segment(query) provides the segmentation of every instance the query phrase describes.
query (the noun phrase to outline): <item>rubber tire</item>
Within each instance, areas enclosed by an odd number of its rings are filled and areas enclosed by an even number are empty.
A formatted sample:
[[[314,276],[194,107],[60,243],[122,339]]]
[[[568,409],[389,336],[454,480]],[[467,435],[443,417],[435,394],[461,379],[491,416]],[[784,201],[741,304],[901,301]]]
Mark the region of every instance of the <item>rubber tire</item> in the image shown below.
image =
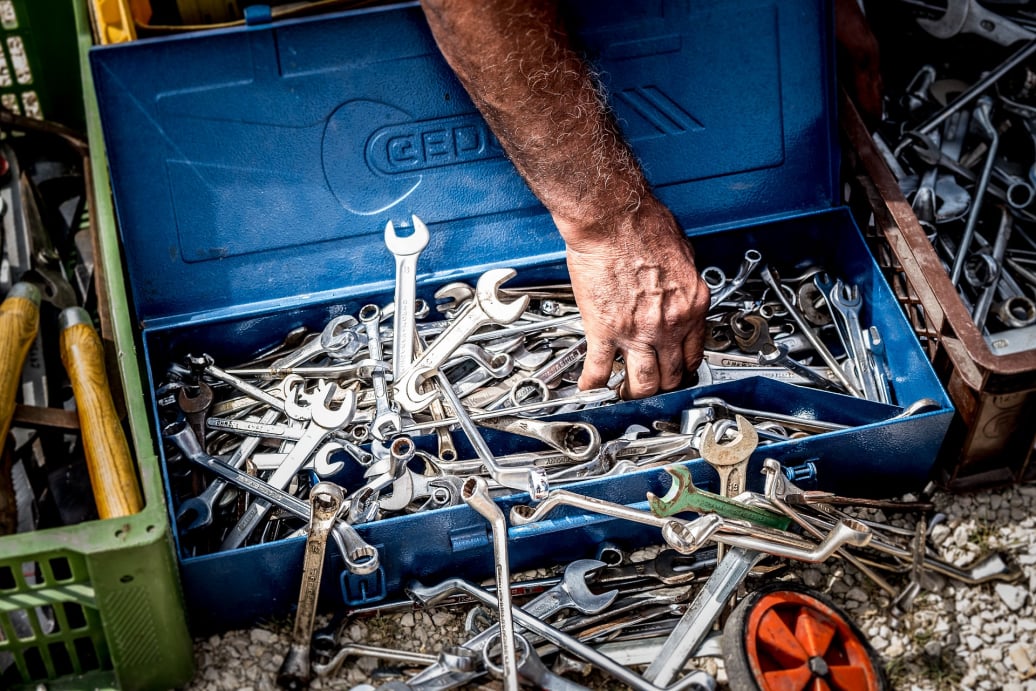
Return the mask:
[[[745,597],[732,612],[724,627],[722,642],[722,652],[730,689],[738,691],[775,691],[766,681],[762,673],[769,669],[791,669],[791,664],[782,665],[771,657],[763,660],[753,659],[758,657],[749,641],[750,626],[757,627],[759,618],[768,610],[807,606],[818,618],[830,620],[836,627],[834,640],[827,650],[830,654],[842,654],[845,649],[843,643],[848,642],[852,649],[851,666],[863,669],[869,684],[865,689],[888,691],[889,687],[881,660],[860,630],[844,611],[825,596],[800,584],[777,582],[767,584]],[[856,687],[840,687],[829,683],[826,687],[834,691],[865,691]],[[811,690],[824,687],[810,682],[799,688]]]

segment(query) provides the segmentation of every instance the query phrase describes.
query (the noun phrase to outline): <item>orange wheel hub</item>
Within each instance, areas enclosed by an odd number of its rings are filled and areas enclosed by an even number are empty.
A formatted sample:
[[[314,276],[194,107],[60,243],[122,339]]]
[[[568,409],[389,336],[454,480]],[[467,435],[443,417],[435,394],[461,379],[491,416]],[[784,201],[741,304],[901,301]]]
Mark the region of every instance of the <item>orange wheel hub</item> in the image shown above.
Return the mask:
[[[864,644],[840,614],[807,594],[793,591],[778,591],[763,596],[749,614],[746,629],[746,652],[753,673],[763,691],[877,691],[880,687],[879,674],[875,669]]]

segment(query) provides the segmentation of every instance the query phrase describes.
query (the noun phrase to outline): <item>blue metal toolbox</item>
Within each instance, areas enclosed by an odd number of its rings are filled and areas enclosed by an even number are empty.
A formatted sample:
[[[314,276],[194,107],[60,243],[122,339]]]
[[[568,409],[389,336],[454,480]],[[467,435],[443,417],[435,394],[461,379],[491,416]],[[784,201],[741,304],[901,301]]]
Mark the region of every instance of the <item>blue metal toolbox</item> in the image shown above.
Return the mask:
[[[545,210],[524,184],[436,49],[419,6],[413,3],[273,23],[254,7],[247,26],[95,48],[91,55],[128,275],[141,340],[141,365],[154,390],[172,360],[204,351],[223,363],[244,360],[300,324],[319,329],[331,317],[392,300],[394,263],[381,238],[387,220],[405,224],[414,213],[430,227],[431,241],[419,260],[418,291],[425,298],[446,281],[469,279],[492,267],[513,267],[524,284],[565,280],[564,246]],[[598,425],[606,439],[633,422],[675,417],[699,395],[721,395],[732,403],[847,424],[849,428],[761,448],[754,456],[749,485],[759,488],[761,460],[770,456],[792,466],[812,462],[818,486],[847,494],[897,494],[923,486],[953,413],[950,404],[846,208],[839,206],[831,9],[824,0],[682,0],[637,3],[573,0],[564,7],[578,41],[598,70],[617,116],[658,194],[692,238],[700,266],[735,268],[749,246],[777,267],[816,263],[858,285],[865,302],[863,318],[883,331],[897,402],[934,399],[929,412],[895,419],[901,408],[761,379],[713,384],[573,414]],[[381,569],[363,578],[344,571],[338,554],[329,563],[338,577],[324,576],[323,596],[337,602],[371,602],[399,590],[409,578],[492,575],[488,525],[473,510],[460,506],[361,524],[358,532],[381,552]],[[193,557],[177,543],[185,595],[195,632],[236,627],[289,612],[297,596],[304,539],[296,538]],[[552,520],[510,529],[513,569],[590,555],[604,539],[630,545],[659,539],[658,531],[601,516],[559,511]],[[643,503],[646,491],[665,493],[667,475],[656,469],[570,485],[572,490],[624,504]],[[716,476],[703,462],[690,461],[697,482],[707,486]],[[485,432],[498,452],[514,438]],[[505,508],[528,497],[502,499]]]

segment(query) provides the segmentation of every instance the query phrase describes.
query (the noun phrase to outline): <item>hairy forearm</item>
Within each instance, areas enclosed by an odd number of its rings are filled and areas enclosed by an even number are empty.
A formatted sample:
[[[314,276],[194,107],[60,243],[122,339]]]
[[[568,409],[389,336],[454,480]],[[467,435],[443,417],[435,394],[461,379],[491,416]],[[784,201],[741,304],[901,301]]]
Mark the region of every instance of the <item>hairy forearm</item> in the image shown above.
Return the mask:
[[[587,65],[572,51],[558,18],[554,2],[539,0],[422,0],[430,25],[441,50],[524,179],[552,215],[567,242],[603,226],[608,218],[635,211],[649,193],[641,170],[621,136]]]

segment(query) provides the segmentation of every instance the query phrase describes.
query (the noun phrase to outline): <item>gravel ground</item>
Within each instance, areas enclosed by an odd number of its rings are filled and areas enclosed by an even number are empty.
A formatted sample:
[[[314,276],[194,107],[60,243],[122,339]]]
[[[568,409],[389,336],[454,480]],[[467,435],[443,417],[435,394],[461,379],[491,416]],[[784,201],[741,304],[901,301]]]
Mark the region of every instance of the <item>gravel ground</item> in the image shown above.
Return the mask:
[[[780,578],[797,580],[828,594],[859,626],[883,660],[892,688],[912,691],[962,689],[1036,690],[1036,619],[1032,594],[1036,589],[1036,486],[1023,486],[971,495],[935,494],[933,501],[946,520],[931,528],[930,539],[945,560],[964,567],[990,549],[1007,554],[1024,574],[1015,584],[993,583],[969,586],[946,581],[926,584],[931,588],[916,598],[910,611],[898,617],[891,615],[890,597],[849,565],[835,559],[816,567],[793,564]],[[238,631],[195,641],[198,670],[189,691],[276,689],[275,677],[287,645],[290,623]],[[444,645],[462,643],[464,612],[429,610],[348,622],[343,628],[342,640],[435,654]],[[352,658],[333,676],[313,681],[312,689],[347,689],[362,683],[383,684],[386,678],[370,676],[383,664],[369,658]],[[572,674],[573,680],[593,688],[620,688],[596,674],[585,678]],[[718,676],[720,689],[729,688],[719,658],[701,660],[704,667]],[[889,516],[890,521],[908,528],[911,517]]]

